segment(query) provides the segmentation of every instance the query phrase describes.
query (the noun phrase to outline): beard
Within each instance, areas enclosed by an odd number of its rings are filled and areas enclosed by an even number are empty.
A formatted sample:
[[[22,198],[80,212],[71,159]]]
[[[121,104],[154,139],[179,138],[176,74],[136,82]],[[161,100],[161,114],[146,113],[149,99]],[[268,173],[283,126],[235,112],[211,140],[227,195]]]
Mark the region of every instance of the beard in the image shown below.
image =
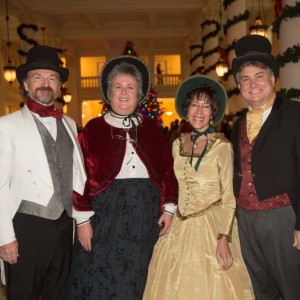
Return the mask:
[[[42,104],[47,105],[51,105],[57,97],[57,96],[54,92],[54,90],[50,87],[40,87],[34,90],[29,90],[28,93],[29,97],[34,100]]]

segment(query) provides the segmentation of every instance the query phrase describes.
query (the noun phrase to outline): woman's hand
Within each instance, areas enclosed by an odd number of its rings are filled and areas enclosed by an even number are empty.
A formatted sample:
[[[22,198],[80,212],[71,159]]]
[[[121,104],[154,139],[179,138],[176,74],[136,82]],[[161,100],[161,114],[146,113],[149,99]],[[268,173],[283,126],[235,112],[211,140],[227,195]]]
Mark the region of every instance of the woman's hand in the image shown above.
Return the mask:
[[[160,236],[164,235],[168,233],[174,216],[168,213],[164,212],[163,213],[159,219],[158,224],[161,228],[159,235]]]
[[[229,269],[232,265],[233,264],[233,260],[229,246],[228,242],[226,238],[220,238],[222,239],[218,240],[218,243],[216,251],[216,257],[219,264],[222,269],[225,270]]]
[[[298,250],[300,250],[300,231],[296,230],[294,232],[294,242],[293,247],[294,247]]]
[[[87,251],[91,251],[92,248],[91,241],[93,234],[93,230],[91,225],[90,222],[89,222],[82,225],[79,225],[77,228],[77,233],[78,239],[80,242],[83,248]]]

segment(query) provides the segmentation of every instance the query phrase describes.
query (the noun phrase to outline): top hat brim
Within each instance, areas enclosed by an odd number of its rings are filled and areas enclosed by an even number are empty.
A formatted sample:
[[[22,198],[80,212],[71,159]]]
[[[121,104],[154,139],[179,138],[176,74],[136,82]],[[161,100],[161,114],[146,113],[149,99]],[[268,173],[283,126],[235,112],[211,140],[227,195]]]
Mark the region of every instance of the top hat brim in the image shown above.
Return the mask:
[[[20,84],[26,77],[28,72],[32,70],[42,69],[55,71],[56,72],[60,74],[60,81],[63,83],[67,81],[69,74],[69,70],[66,68],[54,65],[47,62],[36,62],[34,63],[29,63],[23,64],[18,67],[16,71],[17,80],[18,80]]]
[[[108,82],[107,80],[110,73],[115,66],[120,64],[124,62],[126,62],[135,66],[141,74],[143,83],[142,84],[142,91],[143,95],[142,99],[139,99],[138,102],[141,103],[145,101],[148,96],[150,88],[150,73],[147,65],[142,60],[135,56],[126,55],[122,55],[111,59],[106,62],[103,67],[100,76],[100,81],[101,91],[104,99],[107,104],[111,104],[108,95]]]
[[[275,77],[275,80],[278,76],[278,69],[276,60],[274,56],[270,54],[266,53],[256,52],[250,52],[248,53],[238,57],[234,58],[232,62],[232,71],[235,79],[236,81],[236,76],[239,71],[241,66],[245,63],[258,61],[263,63],[269,67],[273,72]]]
[[[227,102],[228,96],[227,98],[227,93],[223,86],[218,82],[212,78],[208,76],[202,75],[196,75],[189,77],[183,81],[182,81],[177,90],[175,98],[175,107],[178,115],[183,119],[187,117],[186,113],[182,107],[183,102],[189,92],[193,89],[198,87],[202,85],[206,85],[210,87],[215,91],[217,100],[219,104],[219,111],[217,115],[213,121],[213,126],[215,126],[221,122],[224,116],[226,110]]]

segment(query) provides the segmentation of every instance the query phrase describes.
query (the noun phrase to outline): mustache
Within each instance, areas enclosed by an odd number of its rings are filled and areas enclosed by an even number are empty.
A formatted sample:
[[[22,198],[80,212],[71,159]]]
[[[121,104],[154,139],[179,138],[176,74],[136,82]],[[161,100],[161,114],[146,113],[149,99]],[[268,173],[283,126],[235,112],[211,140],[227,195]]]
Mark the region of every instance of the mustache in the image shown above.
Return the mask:
[[[53,92],[53,89],[50,87],[39,87],[41,88],[37,88],[36,91],[40,91]]]

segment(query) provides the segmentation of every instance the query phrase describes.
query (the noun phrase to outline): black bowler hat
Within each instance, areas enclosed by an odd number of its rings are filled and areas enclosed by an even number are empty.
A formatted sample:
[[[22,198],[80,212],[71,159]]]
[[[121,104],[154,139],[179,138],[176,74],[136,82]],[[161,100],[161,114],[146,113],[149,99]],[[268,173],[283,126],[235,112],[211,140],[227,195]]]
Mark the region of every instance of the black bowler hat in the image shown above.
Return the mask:
[[[29,71],[39,69],[53,70],[59,73],[61,82],[63,83],[68,80],[69,71],[67,68],[61,67],[61,63],[56,49],[49,46],[40,45],[32,47],[27,54],[26,63],[19,66],[16,71],[16,75],[19,82],[21,84]]]
[[[270,41],[265,37],[258,35],[247,35],[238,40],[235,47],[236,58],[233,59],[232,64],[232,71],[235,79],[238,72],[240,68],[244,63],[254,61],[258,61],[263,63],[267,65],[273,72],[276,80],[278,76],[278,68],[277,63],[275,57],[271,54],[272,48]]]
[[[122,55],[117,57],[116,57],[109,60],[105,63],[102,69],[100,76],[100,81],[102,94],[106,103],[110,104],[110,101],[108,95],[108,80],[107,80],[110,73],[115,66],[125,62],[135,66],[141,74],[142,76],[142,91],[143,95],[141,99],[138,100],[139,104],[145,101],[148,96],[150,88],[150,73],[148,67],[144,61],[135,56],[131,55]]]

